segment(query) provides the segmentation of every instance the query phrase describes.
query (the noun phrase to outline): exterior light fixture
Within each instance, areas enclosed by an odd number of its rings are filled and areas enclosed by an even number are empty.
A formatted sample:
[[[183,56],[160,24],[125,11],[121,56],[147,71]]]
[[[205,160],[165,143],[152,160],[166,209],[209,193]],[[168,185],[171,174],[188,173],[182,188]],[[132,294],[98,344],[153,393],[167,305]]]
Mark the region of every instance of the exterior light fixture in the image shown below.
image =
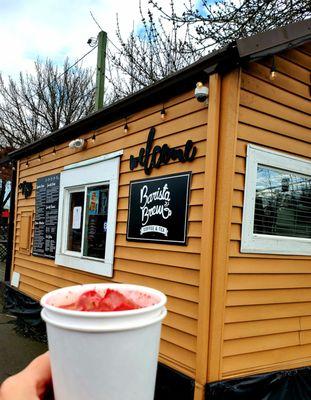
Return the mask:
[[[76,150],[81,150],[85,147],[86,143],[86,140],[82,139],[83,138],[79,138],[74,140],[69,143],[69,148]]]
[[[272,81],[276,79],[277,75],[277,70],[275,64],[275,58],[273,57],[272,65],[270,71],[270,80],[272,80]]]
[[[160,113],[161,115],[161,119],[164,120],[166,115],[166,110],[165,112],[164,104],[163,107]]]
[[[128,126],[127,121],[124,126],[124,132],[127,133],[129,129]]]

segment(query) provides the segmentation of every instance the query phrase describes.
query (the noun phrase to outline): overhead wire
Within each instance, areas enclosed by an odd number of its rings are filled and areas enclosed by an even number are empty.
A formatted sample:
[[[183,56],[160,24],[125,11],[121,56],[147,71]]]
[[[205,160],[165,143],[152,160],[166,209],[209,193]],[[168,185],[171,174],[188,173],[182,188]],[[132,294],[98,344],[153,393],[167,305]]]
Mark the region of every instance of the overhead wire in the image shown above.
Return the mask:
[[[97,43],[96,46],[92,47],[91,50],[90,50],[81,57],[73,64],[70,66],[65,70],[58,76],[54,79],[57,81],[58,80],[67,73],[70,69],[74,67],[87,56],[98,47]],[[46,84],[42,89],[42,91],[43,91],[50,85]]]
[[[91,10],[90,9],[90,13],[92,18],[101,31],[103,31],[102,27],[100,25],[94,16]]]
[[[58,76],[55,78],[58,79],[60,78],[64,75],[72,68],[75,66],[87,56],[98,47],[98,44],[95,45],[95,46],[90,49],[92,50],[90,50],[81,57],[73,64],[65,70]]]
[[[98,47],[97,43],[96,46],[93,47],[87,52],[77,60],[71,65],[67,68],[59,75],[55,78],[56,81],[60,79],[63,76],[71,69],[74,67],[92,52]],[[80,96],[80,99],[83,99],[88,96],[94,91],[95,87],[94,87],[91,89],[86,93],[82,96]],[[42,88],[42,92],[43,91],[50,85],[46,85]],[[54,148],[52,152],[50,153],[55,154],[55,145]],[[29,165],[29,161],[31,161],[27,159],[27,166]],[[26,105],[23,106],[27,107]]]
[[[97,46],[92,47],[91,50],[90,50],[77,60],[70,66],[59,75],[54,79],[57,81],[63,76],[72,68],[74,67],[80,62],[93,51],[98,47],[98,44],[95,45]],[[40,90],[44,91],[49,85],[50,84],[47,84]],[[25,104],[20,102],[19,105],[21,105],[27,108],[29,107]],[[85,97],[85,94],[84,96],[81,97]],[[86,93],[89,94],[89,93],[90,92]],[[93,89],[90,91],[91,92]]]
[[[117,50],[117,51],[121,53],[121,51],[112,41],[108,36],[108,40]]]

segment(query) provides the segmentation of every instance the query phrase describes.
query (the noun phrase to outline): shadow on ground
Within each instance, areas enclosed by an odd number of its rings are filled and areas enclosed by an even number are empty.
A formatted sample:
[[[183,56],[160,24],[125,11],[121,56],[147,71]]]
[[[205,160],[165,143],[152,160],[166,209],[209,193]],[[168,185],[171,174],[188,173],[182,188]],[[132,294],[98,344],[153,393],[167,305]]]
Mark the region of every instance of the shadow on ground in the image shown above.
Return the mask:
[[[47,349],[47,345],[39,342],[30,338],[26,338],[16,331],[15,322],[15,317],[7,315],[3,313],[3,295],[2,284],[4,268],[4,264],[0,263],[0,283],[1,287],[0,292],[0,383],[8,377],[18,372],[22,369],[32,360],[38,355],[46,351]]]

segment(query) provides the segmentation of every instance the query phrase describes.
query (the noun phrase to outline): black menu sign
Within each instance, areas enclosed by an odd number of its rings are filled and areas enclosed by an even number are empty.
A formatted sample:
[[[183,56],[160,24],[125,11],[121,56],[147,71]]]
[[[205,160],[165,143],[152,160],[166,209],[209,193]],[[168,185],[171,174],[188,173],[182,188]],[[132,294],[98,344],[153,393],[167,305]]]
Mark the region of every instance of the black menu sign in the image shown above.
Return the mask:
[[[34,231],[33,255],[50,258],[55,258],[56,241],[58,218],[59,189],[60,177],[61,175],[57,174],[44,177],[37,180],[36,189],[36,211]]]
[[[129,207],[128,213],[127,236],[127,240],[139,241],[158,242],[185,245],[187,237],[187,232],[188,210],[191,172],[176,174],[157,178],[134,181],[130,182]]]

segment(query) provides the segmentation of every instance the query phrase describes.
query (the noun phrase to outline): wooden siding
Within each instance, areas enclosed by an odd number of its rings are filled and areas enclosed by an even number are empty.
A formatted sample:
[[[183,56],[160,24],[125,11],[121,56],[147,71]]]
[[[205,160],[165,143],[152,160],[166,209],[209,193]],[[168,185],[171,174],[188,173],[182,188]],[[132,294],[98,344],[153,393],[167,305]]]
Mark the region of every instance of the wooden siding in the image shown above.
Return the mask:
[[[271,58],[259,63],[253,63],[242,72],[237,147],[235,166],[235,171],[227,286],[225,297],[226,305],[225,309],[222,353],[221,378],[226,378],[281,369],[310,365],[311,361],[311,337],[310,333],[311,309],[311,258],[302,256],[283,256],[252,254],[240,254],[241,229],[243,208],[243,194],[247,144],[251,143],[310,159],[311,150],[310,85],[310,75],[311,57],[305,45],[303,49],[293,49],[275,57],[277,76],[273,82],[269,78]]]
[[[202,217],[207,125],[207,108],[195,100],[191,92],[165,103],[166,114],[164,122],[160,117],[161,104],[138,113],[127,119],[129,130],[126,134],[123,129],[124,119],[103,127],[94,132],[86,132],[84,138],[96,133],[96,143],[89,141],[85,151],[75,152],[69,149],[67,142],[56,147],[56,155],[51,154],[51,148],[41,153],[42,159],[40,163],[37,155],[29,157],[27,167],[25,158],[20,163],[18,182],[26,180],[35,184],[39,177],[61,172],[66,165],[122,149],[124,153],[121,159],[115,253],[114,274],[112,279],[102,277],[55,265],[53,260],[46,259],[25,254],[21,250],[20,245],[23,241],[21,237],[23,223],[20,218],[24,212],[35,212],[35,189],[30,198],[25,199],[19,190],[17,195],[16,232],[14,263],[14,270],[21,274],[20,290],[38,300],[45,292],[61,287],[75,284],[111,281],[147,285],[163,291],[168,297],[168,315],[164,322],[159,360],[193,378],[195,374],[199,288],[199,278],[201,243]],[[198,149],[195,160],[191,163],[181,163],[173,162],[152,172],[152,177],[190,170],[193,171],[190,200],[189,225],[189,241],[187,246],[166,245],[162,244],[129,242],[126,239],[126,227],[128,208],[129,181],[146,177],[141,166],[133,172],[129,170],[129,159],[131,154],[137,155],[140,148],[145,145],[150,126],[156,126],[155,145],[183,146],[189,138],[194,142]]]

